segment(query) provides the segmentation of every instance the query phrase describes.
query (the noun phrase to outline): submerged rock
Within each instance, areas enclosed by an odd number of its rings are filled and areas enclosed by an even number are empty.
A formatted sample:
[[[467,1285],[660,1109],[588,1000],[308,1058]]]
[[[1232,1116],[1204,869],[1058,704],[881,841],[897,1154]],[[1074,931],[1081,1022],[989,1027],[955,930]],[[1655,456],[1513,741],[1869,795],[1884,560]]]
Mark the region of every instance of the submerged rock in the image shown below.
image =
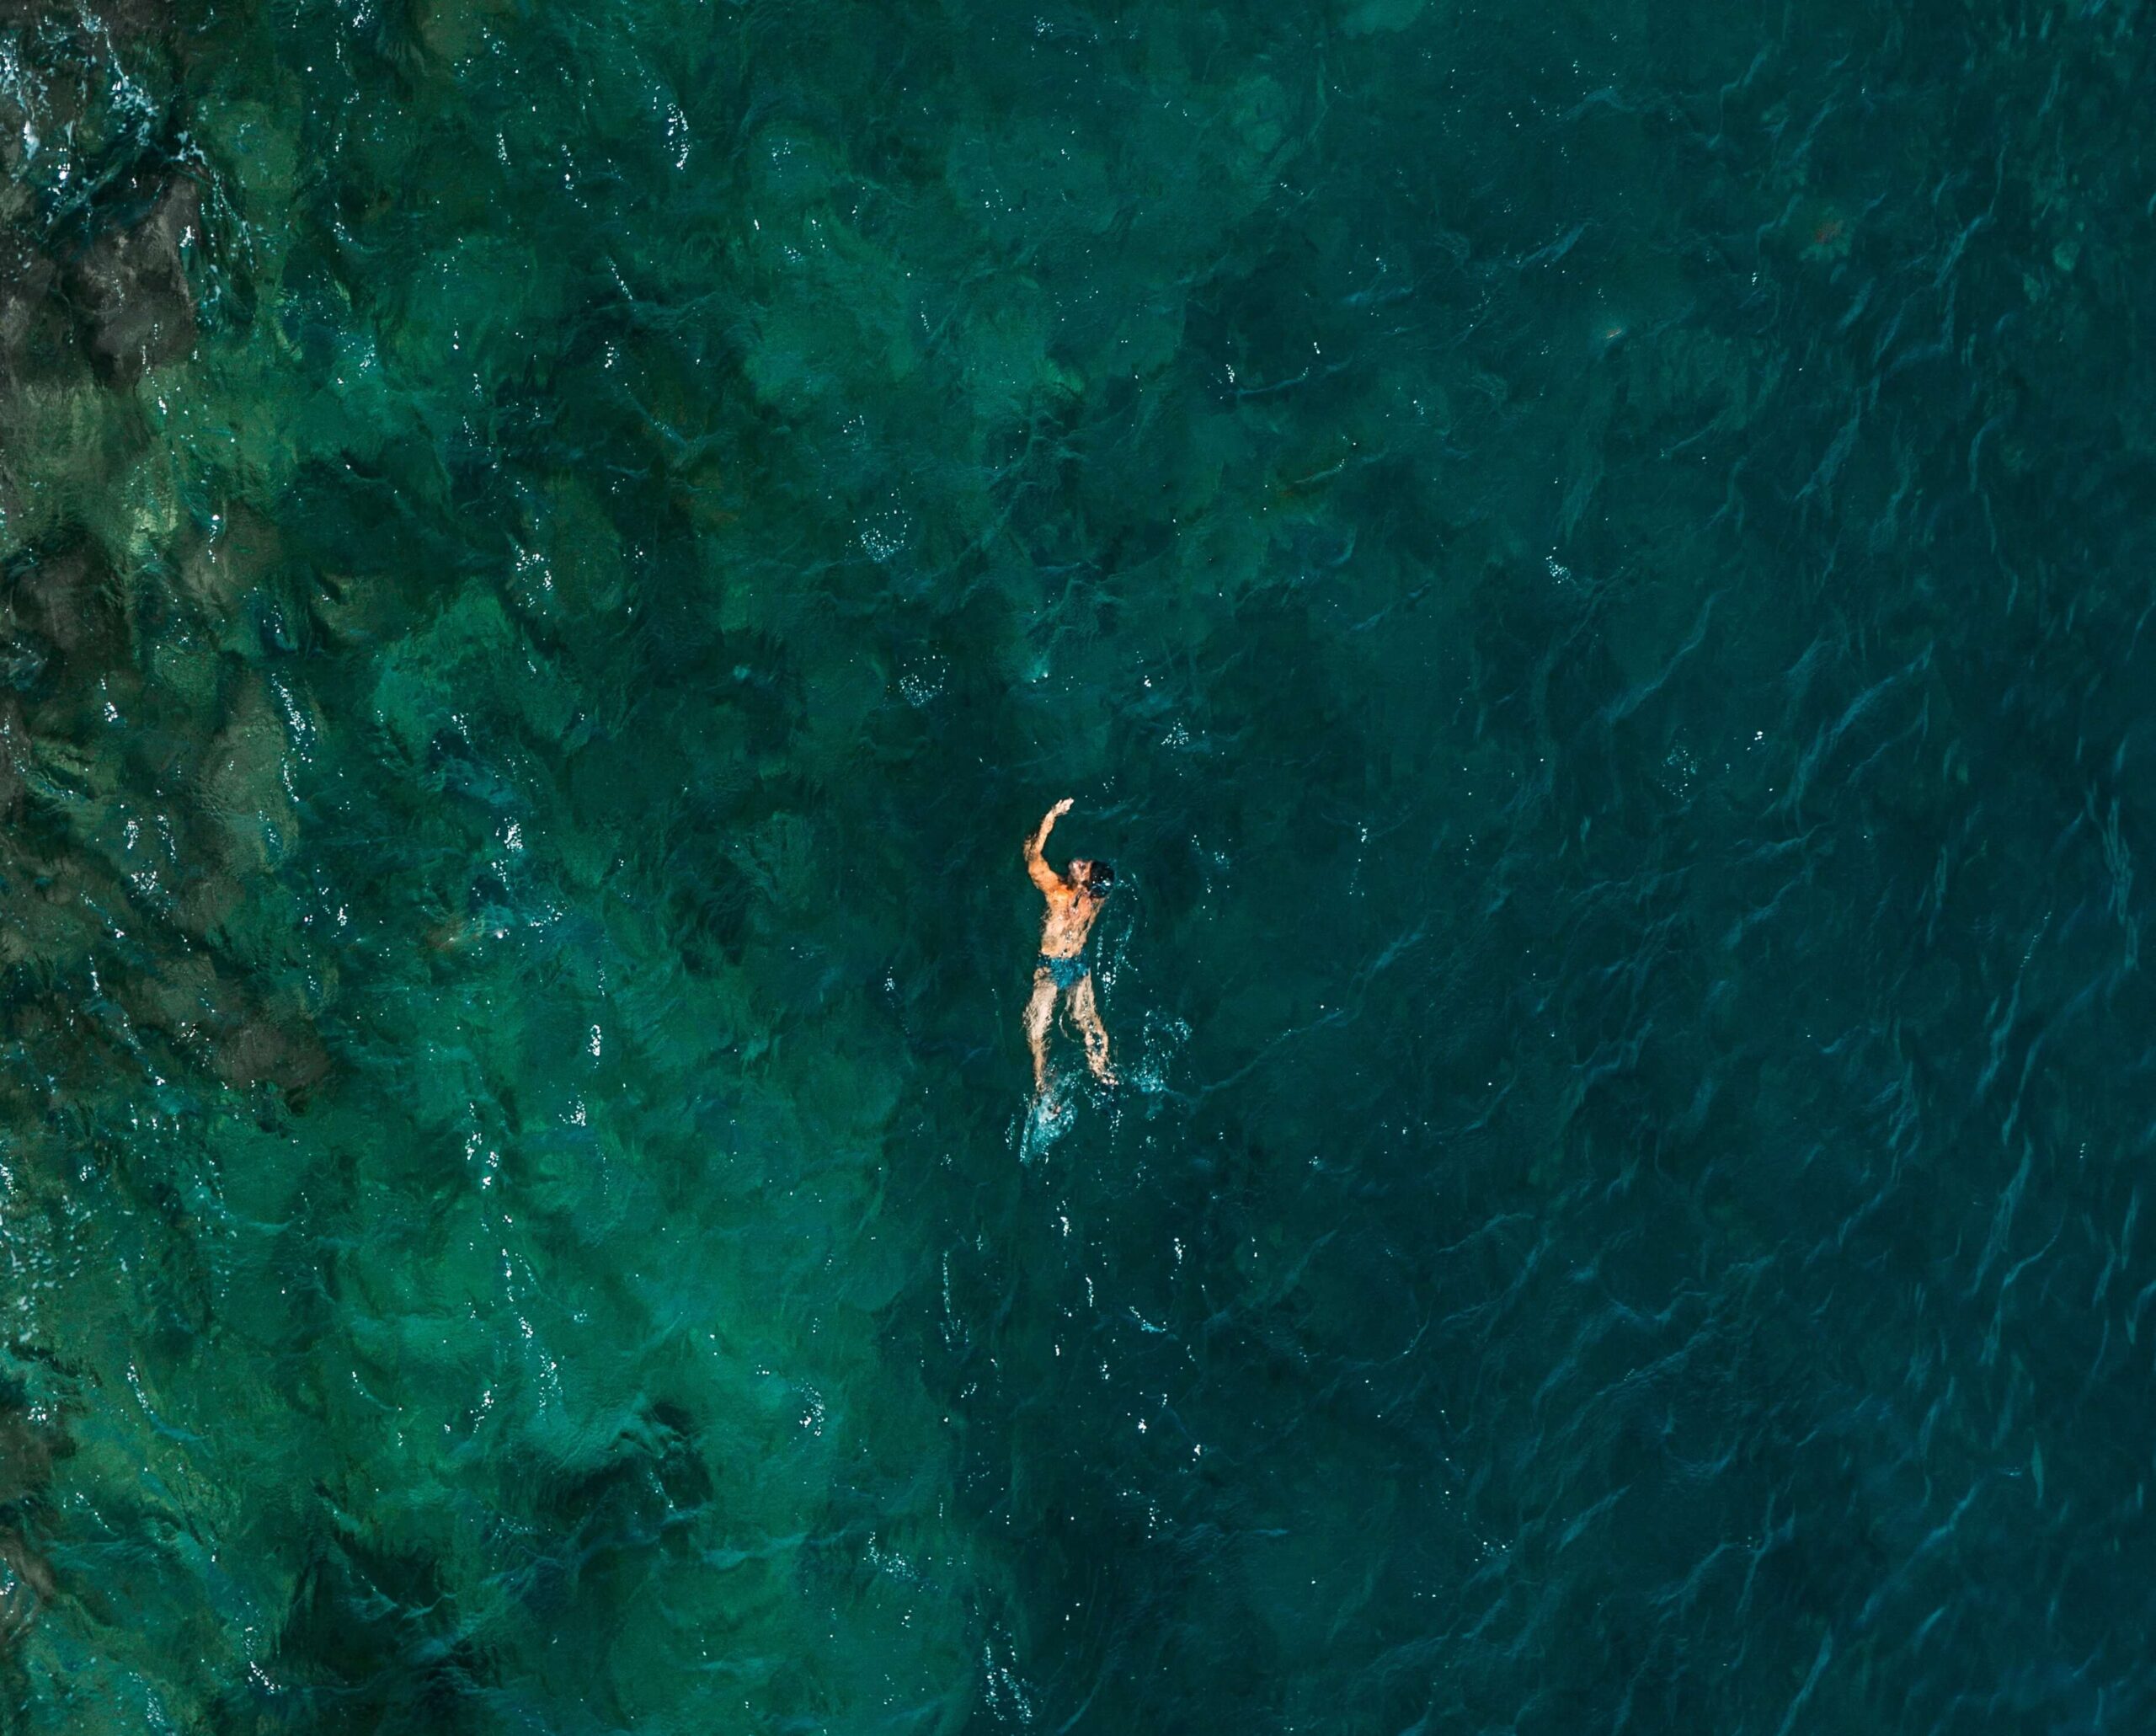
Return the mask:
[[[183,253],[200,233],[200,190],[190,178],[174,175],[163,184],[147,213],[138,222],[101,235],[68,269],[67,291],[93,361],[107,383],[130,387],[150,369],[190,353],[196,336],[195,308],[184,268]]]
[[[224,723],[207,746],[198,775],[198,804],[217,842],[217,855],[227,868],[244,876],[261,873],[282,859],[298,839],[298,813],[286,782],[286,728],[259,681],[237,685],[229,697]]]
[[[127,640],[125,617],[116,580],[95,548],[86,543],[24,565],[11,577],[0,612],[18,651],[10,666],[26,670],[33,656],[40,672],[48,659],[76,676],[107,667],[125,653]]]
[[[19,1381],[0,1379],[0,1643],[16,1637],[54,1597],[58,1588],[52,1565],[29,1534],[30,1512],[45,1502],[53,1478],[54,1465],[76,1450],[60,1414],[34,1401],[28,1389]]]
[[[275,523],[243,502],[233,502],[216,515],[207,531],[193,542],[179,564],[179,576],[184,590],[217,620],[229,619],[243,599],[275,570],[285,557],[281,535]]]
[[[0,366],[12,375],[21,361],[45,359],[65,346],[71,335],[51,295],[60,275],[53,261],[19,231],[0,229]]]
[[[120,40],[137,39],[168,29],[174,21],[173,8],[163,0],[77,0],[77,3],[61,3],[61,0],[0,0],[0,28],[61,24],[102,32]]]
[[[295,1007],[270,1006],[208,952],[167,944],[152,969],[115,981],[115,992],[140,1028],[157,1032],[224,1084],[240,1089],[267,1082],[296,1103],[328,1074],[332,1060],[309,1018]]]
[[[57,1588],[51,1566],[17,1530],[0,1530],[0,1637],[11,1637],[27,1627],[42,1606],[52,1599]]]
[[[212,1065],[218,1076],[230,1086],[243,1087],[267,1082],[294,1098],[301,1098],[329,1072],[329,1055],[310,1024],[300,1017],[280,1023],[262,1012],[248,1013],[212,1038]]]

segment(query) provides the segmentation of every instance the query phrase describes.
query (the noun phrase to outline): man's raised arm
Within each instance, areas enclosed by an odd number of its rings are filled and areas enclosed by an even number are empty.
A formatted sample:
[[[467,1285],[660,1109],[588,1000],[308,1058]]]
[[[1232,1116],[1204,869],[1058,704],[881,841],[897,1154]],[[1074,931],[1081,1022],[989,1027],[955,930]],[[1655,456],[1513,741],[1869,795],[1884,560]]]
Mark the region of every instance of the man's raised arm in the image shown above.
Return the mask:
[[[1038,888],[1046,894],[1062,887],[1065,884],[1061,876],[1048,865],[1043,852],[1047,841],[1057,820],[1074,805],[1074,799],[1065,798],[1054,805],[1047,814],[1025,846],[1024,855],[1028,874]]]

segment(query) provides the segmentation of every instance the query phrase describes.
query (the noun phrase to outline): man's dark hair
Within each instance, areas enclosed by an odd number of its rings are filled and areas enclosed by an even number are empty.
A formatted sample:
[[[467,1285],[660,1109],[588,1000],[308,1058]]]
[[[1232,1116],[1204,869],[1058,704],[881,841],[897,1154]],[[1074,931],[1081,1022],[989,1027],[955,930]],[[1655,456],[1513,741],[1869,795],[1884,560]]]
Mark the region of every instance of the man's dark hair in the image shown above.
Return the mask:
[[[1086,881],[1086,889],[1097,895],[1104,895],[1112,889],[1114,878],[1113,868],[1107,862],[1095,861],[1090,863]]]

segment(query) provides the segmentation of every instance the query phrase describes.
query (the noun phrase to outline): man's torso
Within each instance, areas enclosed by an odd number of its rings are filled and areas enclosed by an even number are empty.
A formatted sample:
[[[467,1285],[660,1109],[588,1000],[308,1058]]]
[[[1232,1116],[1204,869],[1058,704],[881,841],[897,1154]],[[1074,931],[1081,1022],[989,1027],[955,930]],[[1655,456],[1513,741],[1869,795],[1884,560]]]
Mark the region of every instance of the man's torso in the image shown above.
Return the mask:
[[[1043,929],[1040,948],[1043,957],[1073,957],[1081,951],[1100,907],[1098,901],[1068,891],[1059,897],[1051,894]]]

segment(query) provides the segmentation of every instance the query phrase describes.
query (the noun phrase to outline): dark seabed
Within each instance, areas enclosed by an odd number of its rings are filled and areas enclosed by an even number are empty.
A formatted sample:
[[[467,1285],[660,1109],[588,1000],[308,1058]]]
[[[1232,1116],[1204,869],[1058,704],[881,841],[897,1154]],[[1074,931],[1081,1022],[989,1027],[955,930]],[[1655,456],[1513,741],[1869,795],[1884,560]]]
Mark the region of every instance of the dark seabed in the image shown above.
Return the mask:
[[[2138,955],[2156,832],[2156,15],[2139,0],[1797,0],[1796,4],[729,0],[8,0],[0,22],[0,1718],[3,1736],[1336,1732],[1358,1736],[2020,1736],[2156,1729],[2156,1228],[2142,1196],[2156,1135],[2155,993]],[[1098,967],[1123,1087],[1091,1087],[1065,1032],[1057,1112],[1029,1116],[1020,1016],[1040,912],[1018,843],[1068,793],[1055,849],[1116,862]]]

